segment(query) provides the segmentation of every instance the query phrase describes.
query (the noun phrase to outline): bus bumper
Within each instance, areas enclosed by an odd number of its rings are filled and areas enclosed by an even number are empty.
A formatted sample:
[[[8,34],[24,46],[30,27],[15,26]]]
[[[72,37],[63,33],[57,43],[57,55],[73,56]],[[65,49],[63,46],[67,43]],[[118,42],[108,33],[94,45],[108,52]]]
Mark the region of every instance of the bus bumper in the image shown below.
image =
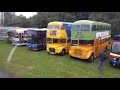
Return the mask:
[[[85,60],[89,59],[88,58],[87,59],[85,55],[74,54],[76,53],[72,50],[69,50],[69,55],[73,57]]]
[[[116,67],[120,67],[120,61],[117,61],[113,59],[110,59],[110,62],[109,62],[111,65]]]

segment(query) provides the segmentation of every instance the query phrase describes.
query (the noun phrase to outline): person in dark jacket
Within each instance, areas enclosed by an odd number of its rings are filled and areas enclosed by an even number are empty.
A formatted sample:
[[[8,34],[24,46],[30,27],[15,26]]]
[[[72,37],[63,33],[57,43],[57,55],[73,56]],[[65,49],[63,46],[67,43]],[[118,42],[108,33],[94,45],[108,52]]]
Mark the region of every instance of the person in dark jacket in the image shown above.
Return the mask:
[[[102,51],[99,56],[99,61],[100,59],[98,66],[98,68],[101,72],[104,68],[104,62],[106,58],[107,60],[107,56],[105,51]]]

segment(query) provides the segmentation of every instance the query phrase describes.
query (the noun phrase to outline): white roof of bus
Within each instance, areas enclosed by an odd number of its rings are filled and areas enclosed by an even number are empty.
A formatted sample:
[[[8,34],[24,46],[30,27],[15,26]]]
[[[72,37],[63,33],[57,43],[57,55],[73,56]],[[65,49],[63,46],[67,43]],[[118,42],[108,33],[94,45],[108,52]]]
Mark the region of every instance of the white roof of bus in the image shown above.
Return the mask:
[[[49,29],[45,28],[43,28],[37,29],[39,28],[35,29],[36,28],[32,29],[32,28],[28,30],[31,30],[42,31],[47,31]]]

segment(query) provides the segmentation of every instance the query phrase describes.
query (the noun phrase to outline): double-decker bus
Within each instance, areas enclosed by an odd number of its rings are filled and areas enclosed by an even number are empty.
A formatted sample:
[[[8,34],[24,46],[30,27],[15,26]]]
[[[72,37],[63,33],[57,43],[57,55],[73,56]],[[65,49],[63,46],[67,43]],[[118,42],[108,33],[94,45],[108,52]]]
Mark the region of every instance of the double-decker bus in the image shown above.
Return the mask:
[[[69,52],[70,48],[71,34],[71,28],[73,24],[74,23],[69,22],[65,22],[56,21],[48,23],[47,39],[47,52],[50,54],[55,54],[64,55]]]
[[[27,43],[26,36],[27,35],[23,32],[29,30],[26,28],[17,28],[19,29],[13,29],[12,32],[11,36],[12,34],[12,40],[11,38],[12,41],[13,46],[14,45],[21,46],[25,46]]]
[[[37,51],[42,49],[46,49],[46,38],[47,28],[42,28],[40,29],[31,29],[26,32],[27,34],[27,45],[28,49],[33,50],[37,50]]]
[[[81,58],[79,59],[89,60],[87,61],[92,62],[94,59],[95,58],[100,54],[100,52],[105,50],[110,49],[111,32],[111,24],[99,22],[87,20],[78,20],[80,21],[75,21],[73,24],[71,36],[71,48],[69,52],[69,55],[72,57]]]
[[[111,65],[116,67],[120,67],[120,35],[115,35],[112,40],[111,48],[110,57],[110,63]]]

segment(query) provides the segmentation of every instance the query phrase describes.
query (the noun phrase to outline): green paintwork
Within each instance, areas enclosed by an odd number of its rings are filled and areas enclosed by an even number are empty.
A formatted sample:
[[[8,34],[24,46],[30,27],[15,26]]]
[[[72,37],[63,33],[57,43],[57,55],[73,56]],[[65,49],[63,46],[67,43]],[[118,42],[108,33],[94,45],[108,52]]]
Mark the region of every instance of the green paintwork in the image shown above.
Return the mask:
[[[92,31],[91,33],[92,25],[100,25],[107,26],[111,26],[111,24],[99,22],[87,20],[80,20],[75,22],[74,21],[73,26],[76,25],[81,25],[79,26],[84,25],[90,25],[90,31],[89,32],[87,31],[82,32],[84,31],[80,31],[82,34],[83,38],[79,38],[75,36],[77,36],[77,32],[79,31],[73,30],[72,29],[71,35],[71,39],[74,40],[79,40],[77,39],[86,40],[92,40],[96,38],[96,33],[99,32],[103,32],[108,31],[110,36],[111,34],[111,30],[107,30],[97,31]]]
[[[79,40],[77,39],[86,40],[92,40],[96,38],[96,33],[99,31],[89,32],[82,32],[82,34],[83,38],[77,38],[76,35],[77,35],[77,31],[72,31],[72,32],[71,36],[72,40]],[[111,31],[109,31],[109,35],[111,35]]]

